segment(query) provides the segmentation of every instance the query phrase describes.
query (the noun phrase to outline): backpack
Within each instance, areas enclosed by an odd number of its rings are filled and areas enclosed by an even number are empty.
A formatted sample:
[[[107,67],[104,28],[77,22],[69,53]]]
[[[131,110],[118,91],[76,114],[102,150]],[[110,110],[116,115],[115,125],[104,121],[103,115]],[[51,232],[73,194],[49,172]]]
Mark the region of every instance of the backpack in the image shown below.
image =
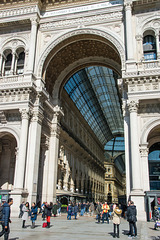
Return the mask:
[[[2,221],[3,215],[3,206],[0,206],[0,221]]]

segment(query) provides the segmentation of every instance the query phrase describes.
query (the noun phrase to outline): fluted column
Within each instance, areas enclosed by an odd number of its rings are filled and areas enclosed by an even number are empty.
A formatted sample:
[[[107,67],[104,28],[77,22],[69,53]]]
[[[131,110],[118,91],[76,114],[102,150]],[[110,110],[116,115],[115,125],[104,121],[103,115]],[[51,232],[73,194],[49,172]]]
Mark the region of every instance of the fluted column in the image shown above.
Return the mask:
[[[14,73],[15,64],[16,56],[16,52],[14,50],[12,53],[12,60],[11,67],[10,74],[14,74],[15,72]]]
[[[60,107],[58,106],[57,105],[54,109],[54,114],[52,122],[51,130],[50,134],[49,153],[49,158],[48,177],[48,183],[47,190],[48,188],[47,195],[47,202],[55,202],[56,200],[56,189],[57,179],[58,163],[58,159],[59,143],[60,125],[59,123],[60,119],[63,114],[63,113]]]
[[[37,35],[38,19],[39,18],[32,18],[31,21],[31,28],[30,43],[29,53],[28,66],[28,70],[29,72],[33,72],[34,70],[35,53],[36,49]]]
[[[133,43],[132,26],[132,1],[130,0],[126,0],[124,4],[125,8],[125,19],[126,29],[125,33],[126,31],[126,35],[127,51],[127,60],[133,60]]]
[[[159,37],[159,29],[156,34],[156,43],[157,55],[157,59],[160,59],[160,48],[159,43],[160,45],[159,39],[160,35]]]
[[[131,158],[132,184],[132,191],[140,191],[142,190],[141,179],[141,172],[140,163],[139,146],[138,127],[137,117],[138,103],[137,101],[130,101],[129,103],[128,101],[128,106],[130,114],[130,134],[131,152]]]
[[[43,175],[42,190],[42,202],[46,202],[47,200],[47,196],[48,180],[48,176],[49,162],[48,164],[49,156],[49,137],[48,139],[47,137],[46,142],[43,146],[42,152],[43,150],[44,154],[43,153],[44,160]]]
[[[38,108],[40,107],[35,107],[33,110],[32,115],[29,132],[28,149],[27,163],[26,172],[26,176],[25,187],[29,194],[28,199],[29,202],[36,202],[37,192],[38,177],[39,163],[40,146],[41,136],[42,122],[43,118],[43,114],[42,109]]]
[[[3,59],[3,54],[0,53],[0,77],[2,75],[2,71]]]
[[[137,60],[140,61],[144,59],[143,48],[143,39],[142,35],[136,35],[137,47]]]
[[[22,118],[21,125],[21,131],[20,142],[19,149],[18,158],[16,161],[15,177],[14,184],[14,189],[21,189],[22,191],[24,184],[24,175],[25,171],[26,155],[27,144],[28,134],[29,116],[29,110],[27,109],[20,109],[21,117]]]
[[[129,115],[127,108],[127,106],[126,101],[123,101],[123,105],[122,107],[123,111],[124,123],[124,131],[125,147],[125,161],[126,177],[126,196],[128,201],[131,189],[130,182],[131,182],[130,180],[131,176],[130,169],[130,163],[129,159],[130,157],[129,152],[130,154],[130,149],[131,143],[130,145],[129,130],[130,126]]]
[[[148,143],[144,143],[146,144],[141,144],[140,147],[140,154],[141,160],[142,178],[143,176],[142,181],[143,179],[142,183],[143,181],[143,191],[150,191],[149,176],[149,169],[148,154],[149,150],[147,146],[148,146]]]

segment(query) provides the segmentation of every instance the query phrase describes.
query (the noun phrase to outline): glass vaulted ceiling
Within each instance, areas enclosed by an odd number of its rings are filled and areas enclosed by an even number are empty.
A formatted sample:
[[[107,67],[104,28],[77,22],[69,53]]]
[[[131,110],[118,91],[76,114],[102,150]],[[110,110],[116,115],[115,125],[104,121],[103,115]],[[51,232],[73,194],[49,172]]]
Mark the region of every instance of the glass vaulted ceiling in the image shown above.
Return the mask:
[[[95,134],[104,146],[108,141],[116,137],[123,134],[123,121],[122,117],[120,100],[117,87],[117,81],[118,75],[112,70],[108,68],[99,66],[94,66],[90,67],[87,67],[79,71],[72,76],[66,83],[64,87],[67,92]]]

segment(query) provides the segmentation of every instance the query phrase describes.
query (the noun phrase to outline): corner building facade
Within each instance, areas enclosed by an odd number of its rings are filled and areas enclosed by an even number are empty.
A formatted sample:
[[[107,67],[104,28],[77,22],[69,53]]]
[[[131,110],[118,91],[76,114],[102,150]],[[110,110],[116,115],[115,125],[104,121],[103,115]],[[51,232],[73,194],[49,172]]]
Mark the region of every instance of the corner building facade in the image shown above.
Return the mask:
[[[77,72],[85,67],[94,66],[100,66],[109,68],[118,73],[117,88],[121,96],[124,124],[125,152],[126,178],[126,196],[134,201],[138,210],[138,220],[146,220],[145,205],[145,192],[150,190],[149,166],[148,157],[150,147],[160,142],[160,46],[159,42],[160,20],[160,4],[158,0],[146,1],[123,0],[113,1],[54,1],[46,0],[22,1],[0,1],[0,135],[0,189],[8,191],[15,201],[11,212],[17,215],[20,203],[23,199],[30,202],[39,200],[48,202],[56,200],[56,188],[87,195],[88,200],[96,201],[104,199],[104,145],[94,133],[75,106],[70,98],[64,90],[65,83]]]

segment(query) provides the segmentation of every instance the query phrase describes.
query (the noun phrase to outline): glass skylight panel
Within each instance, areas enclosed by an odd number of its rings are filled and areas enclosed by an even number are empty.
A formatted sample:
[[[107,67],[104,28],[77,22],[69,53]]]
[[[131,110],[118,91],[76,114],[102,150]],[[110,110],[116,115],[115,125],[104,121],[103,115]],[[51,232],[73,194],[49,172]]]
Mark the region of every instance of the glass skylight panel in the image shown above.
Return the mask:
[[[105,67],[93,66],[94,67],[89,67],[81,70],[72,76],[65,85],[64,87],[88,123],[95,133],[103,143],[107,142],[111,137],[111,131],[115,134],[123,131],[123,124],[118,93],[114,76],[114,72],[110,69]]]

